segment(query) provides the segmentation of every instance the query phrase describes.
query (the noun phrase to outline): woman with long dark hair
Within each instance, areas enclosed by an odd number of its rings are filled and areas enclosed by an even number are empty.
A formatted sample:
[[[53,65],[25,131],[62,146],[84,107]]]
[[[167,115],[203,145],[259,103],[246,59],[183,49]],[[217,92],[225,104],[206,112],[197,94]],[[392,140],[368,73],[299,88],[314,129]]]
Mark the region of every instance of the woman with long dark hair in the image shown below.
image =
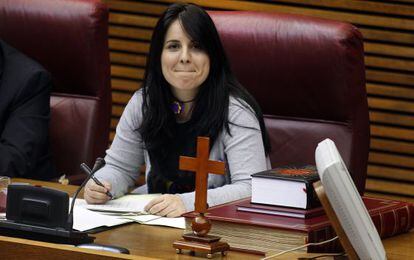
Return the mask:
[[[178,170],[179,155],[195,156],[197,136],[206,136],[210,138],[210,160],[218,160],[226,162],[226,175],[208,175],[208,204],[211,206],[250,196],[251,192],[250,174],[268,169],[270,165],[266,157],[270,147],[260,108],[251,95],[241,86],[232,73],[217,31],[212,20],[206,12],[198,6],[190,4],[173,4],[166,10],[157,23],[153,35],[142,88],[134,94],[125,109],[116,130],[116,135],[105,159],[107,163],[95,176],[103,182],[105,187],[98,186],[92,180],[86,185],[85,198],[88,203],[104,203],[110,199],[105,193],[109,191],[117,197],[122,196],[133,186],[141,165],[146,164],[146,185],[139,189],[144,192],[165,194],[152,200],[146,207],[147,212],[159,215],[173,217],[194,209],[195,174]]]

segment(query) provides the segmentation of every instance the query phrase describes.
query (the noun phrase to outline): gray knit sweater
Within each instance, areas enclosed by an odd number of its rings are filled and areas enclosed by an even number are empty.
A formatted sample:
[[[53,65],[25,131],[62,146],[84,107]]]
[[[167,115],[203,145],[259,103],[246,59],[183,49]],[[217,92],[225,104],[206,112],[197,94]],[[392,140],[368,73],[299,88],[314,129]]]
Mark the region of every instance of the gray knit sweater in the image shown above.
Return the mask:
[[[227,172],[223,175],[209,174],[208,181],[208,205],[212,206],[251,196],[251,174],[271,168],[269,161],[265,155],[259,123],[251,109],[245,102],[230,98],[229,115],[230,136],[224,129],[219,135],[210,152],[210,160],[216,160],[225,162]],[[139,173],[140,166],[146,163],[146,175],[147,177],[151,166],[148,153],[144,148],[140,134],[137,130],[142,122],[142,91],[138,90],[133,96],[125,108],[116,130],[116,134],[111,146],[106,152],[106,165],[94,175],[99,179],[108,181],[112,186],[111,192],[117,197],[122,196],[132,188]],[[194,210],[194,192],[179,194],[183,201],[187,211]],[[138,189],[142,192],[146,192],[146,184]]]

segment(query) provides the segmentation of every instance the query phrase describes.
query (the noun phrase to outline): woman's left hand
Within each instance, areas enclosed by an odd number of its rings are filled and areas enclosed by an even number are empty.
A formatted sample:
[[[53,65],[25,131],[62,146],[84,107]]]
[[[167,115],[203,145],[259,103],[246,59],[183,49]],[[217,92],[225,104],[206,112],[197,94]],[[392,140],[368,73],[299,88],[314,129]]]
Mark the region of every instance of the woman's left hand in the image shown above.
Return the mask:
[[[177,195],[165,194],[151,200],[145,207],[145,211],[151,214],[162,216],[171,217],[177,217],[181,215],[186,212],[184,204],[180,197]]]

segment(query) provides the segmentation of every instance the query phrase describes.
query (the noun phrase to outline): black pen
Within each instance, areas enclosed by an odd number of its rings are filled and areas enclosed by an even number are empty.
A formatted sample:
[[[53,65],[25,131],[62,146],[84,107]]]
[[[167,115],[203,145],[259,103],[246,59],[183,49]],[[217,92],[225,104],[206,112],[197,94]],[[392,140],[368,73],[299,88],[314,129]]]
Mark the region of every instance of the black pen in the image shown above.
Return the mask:
[[[97,178],[93,176],[94,172],[84,163],[83,162],[80,166],[82,170],[90,175],[92,175],[91,178],[96,184],[102,187],[106,188]],[[113,197],[113,195],[108,191],[106,191],[106,195],[112,199]],[[96,172],[96,169],[95,170]]]
[[[93,176],[91,177],[94,182],[98,185],[105,188],[105,187],[98,179]],[[106,191],[106,195],[110,197],[112,200],[113,196],[111,193],[112,192]]]

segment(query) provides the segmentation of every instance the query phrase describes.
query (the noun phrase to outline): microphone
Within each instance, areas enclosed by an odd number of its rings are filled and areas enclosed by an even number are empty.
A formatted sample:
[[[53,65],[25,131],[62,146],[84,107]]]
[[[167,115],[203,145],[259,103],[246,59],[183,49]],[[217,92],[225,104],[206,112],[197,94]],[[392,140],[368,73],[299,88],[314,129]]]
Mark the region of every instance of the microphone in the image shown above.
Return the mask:
[[[106,164],[105,160],[102,158],[98,157],[96,160],[94,165],[92,171],[93,174],[100,169]]]
[[[72,198],[72,200],[70,210],[68,217],[67,230],[68,228],[70,232],[71,231],[73,230],[73,215],[74,205],[77,197],[79,193],[90,179],[92,178],[95,173],[105,165],[105,160],[102,158],[98,157],[96,160],[92,170],[84,163],[83,162],[80,166],[81,170],[85,172],[87,175],[87,177],[81,185],[77,190]]]

